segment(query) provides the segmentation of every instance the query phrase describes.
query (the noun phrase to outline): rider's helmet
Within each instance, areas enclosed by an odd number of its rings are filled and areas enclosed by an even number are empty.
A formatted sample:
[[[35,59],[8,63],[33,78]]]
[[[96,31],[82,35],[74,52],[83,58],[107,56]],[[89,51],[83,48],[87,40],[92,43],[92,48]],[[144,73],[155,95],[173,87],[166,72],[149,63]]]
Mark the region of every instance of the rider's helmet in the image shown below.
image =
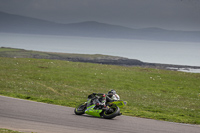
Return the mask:
[[[110,90],[108,93],[108,95],[110,98],[117,93],[116,92],[115,90]]]

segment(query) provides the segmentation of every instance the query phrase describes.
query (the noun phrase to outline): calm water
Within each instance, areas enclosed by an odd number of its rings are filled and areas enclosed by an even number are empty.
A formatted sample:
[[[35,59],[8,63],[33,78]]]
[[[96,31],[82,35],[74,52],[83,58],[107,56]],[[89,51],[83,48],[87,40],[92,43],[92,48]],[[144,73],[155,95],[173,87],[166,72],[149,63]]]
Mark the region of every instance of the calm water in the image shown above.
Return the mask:
[[[180,42],[175,42],[153,41],[136,40],[120,39],[114,39],[96,38],[92,38],[61,36],[39,35],[34,35],[12,34],[8,34],[0,33],[0,47],[7,47],[20,48],[28,50],[48,51],[53,52],[75,53],[90,54],[101,54],[119,56],[126,57],[132,59],[137,59],[146,62],[155,63],[176,64],[181,65],[200,66],[200,43]]]

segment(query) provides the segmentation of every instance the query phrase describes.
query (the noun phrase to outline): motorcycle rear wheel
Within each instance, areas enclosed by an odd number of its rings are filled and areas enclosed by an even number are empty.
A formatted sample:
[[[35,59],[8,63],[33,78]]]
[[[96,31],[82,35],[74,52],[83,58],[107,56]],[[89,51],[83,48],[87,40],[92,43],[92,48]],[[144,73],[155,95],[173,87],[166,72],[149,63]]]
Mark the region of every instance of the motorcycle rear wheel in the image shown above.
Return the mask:
[[[103,118],[107,119],[111,119],[119,115],[120,111],[120,108],[116,106],[115,108],[112,108],[114,111],[110,113],[108,111],[104,111],[103,114]]]
[[[74,109],[75,114],[77,115],[81,115],[85,113],[86,105],[84,102],[83,104],[81,104]]]

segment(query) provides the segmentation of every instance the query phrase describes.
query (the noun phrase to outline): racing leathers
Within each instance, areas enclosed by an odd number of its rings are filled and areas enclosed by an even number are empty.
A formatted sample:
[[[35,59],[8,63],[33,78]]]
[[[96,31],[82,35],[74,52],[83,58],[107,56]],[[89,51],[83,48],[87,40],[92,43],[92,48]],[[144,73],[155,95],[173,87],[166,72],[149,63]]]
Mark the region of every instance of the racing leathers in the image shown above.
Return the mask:
[[[102,93],[93,93],[89,95],[88,98],[88,103],[87,107],[91,105],[96,105],[96,108],[106,108],[108,102],[117,101],[115,100],[120,100],[120,98],[118,94],[113,95],[111,98],[107,95]]]

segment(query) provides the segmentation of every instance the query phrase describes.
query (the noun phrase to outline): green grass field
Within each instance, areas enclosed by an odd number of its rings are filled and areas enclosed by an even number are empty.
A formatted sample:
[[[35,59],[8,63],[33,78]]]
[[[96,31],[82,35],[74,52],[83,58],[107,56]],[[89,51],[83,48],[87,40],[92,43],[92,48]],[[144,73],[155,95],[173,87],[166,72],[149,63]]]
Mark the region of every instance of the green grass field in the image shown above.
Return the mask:
[[[0,128],[0,133],[23,133],[21,132],[15,131],[7,129],[4,129]]]
[[[125,115],[141,117],[176,122],[196,124],[200,124],[200,74],[188,73],[156,69],[135,67],[131,67],[85,63],[43,59],[21,58],[10,58],[0,57],[0,95],[2,95],[26,99],[42,102],[60,105],[74,107],[78,104],[87,100],[87,96],[91,93],[96,92],[106,93],[111,89],[115,89],[122,99],[128,101],[128,105],[122,109],[122,113]]]

